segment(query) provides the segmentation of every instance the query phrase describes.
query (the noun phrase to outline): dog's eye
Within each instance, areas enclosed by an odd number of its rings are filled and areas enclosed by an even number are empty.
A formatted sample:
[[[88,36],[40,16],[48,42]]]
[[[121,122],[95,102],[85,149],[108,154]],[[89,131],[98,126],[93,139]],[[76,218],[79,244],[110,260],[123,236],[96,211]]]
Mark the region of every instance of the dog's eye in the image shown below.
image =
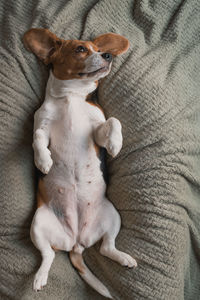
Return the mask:
[[[86,52],[87,50],[88,49],[83,46],[78,46],[75,51],[78,53],[81,52]]]

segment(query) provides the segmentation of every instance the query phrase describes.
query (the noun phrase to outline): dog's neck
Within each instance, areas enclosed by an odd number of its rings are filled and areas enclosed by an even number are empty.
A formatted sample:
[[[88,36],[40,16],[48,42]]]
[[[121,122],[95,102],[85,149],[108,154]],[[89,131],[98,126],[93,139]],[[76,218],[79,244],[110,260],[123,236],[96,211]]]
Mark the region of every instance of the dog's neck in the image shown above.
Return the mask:
[[[89,94],[95,90],[97,86],[95,82],[88,79],[79,79],[63,80],[57,79],[54,75],[52,71],[50,71],[50,74],[47,86],[47,93],[51,96],[55,98],[62,98],[64,97],[68,99],[77,98],[81,100],[85,100],[88,94]]]

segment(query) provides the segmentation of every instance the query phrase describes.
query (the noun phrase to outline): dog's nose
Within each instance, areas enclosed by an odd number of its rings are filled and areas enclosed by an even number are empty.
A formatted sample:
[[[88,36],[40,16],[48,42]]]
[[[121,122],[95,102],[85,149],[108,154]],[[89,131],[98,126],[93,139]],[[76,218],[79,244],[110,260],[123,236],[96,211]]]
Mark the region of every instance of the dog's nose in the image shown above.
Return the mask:
[[[111,62],[112,59],[112,55],[109,53],[104,53],[101,55],[106,61]]]

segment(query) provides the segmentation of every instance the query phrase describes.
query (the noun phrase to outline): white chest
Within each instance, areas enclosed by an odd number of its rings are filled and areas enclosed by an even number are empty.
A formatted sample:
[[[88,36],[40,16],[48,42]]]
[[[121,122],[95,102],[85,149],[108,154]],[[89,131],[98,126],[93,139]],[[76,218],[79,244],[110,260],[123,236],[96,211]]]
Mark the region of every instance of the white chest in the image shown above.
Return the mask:
[[[71,159],[75,159],[76,157],[83,158],[89,150],[93,143],[92,132],[92,128],[91,121],[88,114],[87,109],[85,102],[76,101],[76,99],[73,99],[74,101],[63,100],[56,104],[55,117],[51,125],[50,134],[50,139],[51,141],[50,146],[51,150],[54,160],[65,161]]]

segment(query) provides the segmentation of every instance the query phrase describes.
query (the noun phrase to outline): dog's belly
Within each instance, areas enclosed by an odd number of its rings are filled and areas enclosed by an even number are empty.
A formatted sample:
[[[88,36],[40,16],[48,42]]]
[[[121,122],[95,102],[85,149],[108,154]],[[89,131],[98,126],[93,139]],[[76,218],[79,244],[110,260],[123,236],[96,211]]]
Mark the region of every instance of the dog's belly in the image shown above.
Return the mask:
[[[100,161],[96,152],[93,139],[91,125],[88,117],[82,113],[77,116],[73,107],[68,106],[65,110],[60,111],[60,119],[54,122],[52,125],[50,136],[50,150],[53,161],[53,165],[49,173],[43,179],[48,199],[48,205],[52,210],[62,225],[65,231],[69,233],[76,242],[79,242],[85,234],[86,231],[97,221],[97,217],[105,192],[105,184],[100,166]]]
[[[90,170],[86,169],[81,171],[82,175],[78,181],[73,175],[57,176],[64,173],[62,169],[63,168],[55,167],[44,179],[45,188],[47,192],[48,202],[48,206],[54,213],[66,232],[75,243],[80,243],[84,245],[84,240],[87,239],[88,232],[93,228],[98,221],[98,217],[102,204],[105,192],[105,184],[102,177],[95,176],[89,181],[88,181]]]

